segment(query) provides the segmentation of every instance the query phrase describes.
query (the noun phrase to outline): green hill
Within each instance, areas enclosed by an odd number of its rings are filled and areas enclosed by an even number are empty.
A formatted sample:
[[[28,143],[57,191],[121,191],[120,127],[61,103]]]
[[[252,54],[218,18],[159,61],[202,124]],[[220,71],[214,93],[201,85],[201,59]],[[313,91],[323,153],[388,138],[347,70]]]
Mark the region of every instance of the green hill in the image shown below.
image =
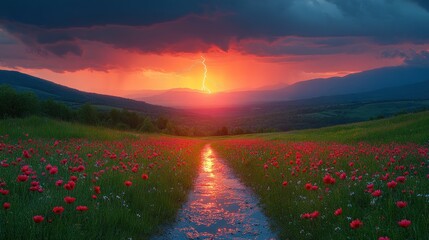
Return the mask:
[[[363,141],[376,143],[395,142],[413,142],[423,144],[429,143],[429,111],[425,111],[423,112],[400,115],[395,117],[358,123],[342,125],[317,129],[301,130],[297,131],[256,134],[252,134],[240,136],[240,138],[262,138],[268,140],[299,141],[319,141],[328,142],[332,141],[339,142],[358,142]],[[236,136],[231,138],[238,138]]]

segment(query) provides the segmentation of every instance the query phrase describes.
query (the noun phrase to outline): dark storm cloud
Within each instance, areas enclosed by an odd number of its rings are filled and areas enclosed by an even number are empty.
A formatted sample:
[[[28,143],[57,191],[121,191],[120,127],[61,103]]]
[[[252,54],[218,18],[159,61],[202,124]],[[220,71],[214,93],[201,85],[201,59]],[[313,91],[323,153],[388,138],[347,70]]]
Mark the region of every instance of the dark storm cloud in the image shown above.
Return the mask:
[[[90,26],[112,24],[139,26],[142,25],[148,25],[172,20],[194,13],[202,13],[204,10],[204,5],[198,0],[155,0],[151,1],[137,0],[128,0],[124,1],[116,0],[105,0],[101,1],[93,0],[63,0],[59,1],[45,0],[13,0],[11,1],[3,1],[0,10],[0,18],[3,20],[42,27],[49,28],[90,27]]]
[[[263,56],[290,55],[328,55],[344,53],[345,54],[353,54],[363,52],[367,49],[370,43],[364,39],[360,39],[353,37],[318,38],[287,37],[273,42],[259,41],[253,40],[240,42],[238,49],[243,52],[251,53]]]
[[[429,66],[429,51],[420,51],[404,59],[404,63],[408,65],[417,66]]]
[[[411,66],[422,66],[429,67],[429,51],[421,50],[423,51],[418,51],[410,50],[406,51],[396,50],[389,50],[391,51],[386,51],[382,52],[382,56],[386,58],[403,58],[404,64]]]
[[[411,1],[416,3],[420,5],[422,7],[429,11],[429,1],[427,0],[411,0]]]
[[[275,0],[268,1],[254,0],[173,0],[139,1],[135,0],[121,1],[85,1],[81,0],[49,1],[16,1],[5,2],[0,9],[0,25],[30,47],[44,50],[58,56],[84,54],[80,41],[91,41],[110,44],[114,47],[145,52],[189,52],[204,51],[215,45],[223,50],[227,50],[234,44],[240,49],[249,53],[265,55],[298,54],[331,54],[343,51],[350,52],[363,50],[350,43],[352,37],[358,39],[365,38],[384,45],[406,42],[415,43],[424,43],[429,41],[429,12],[424,9],[427,5],[425,1],[411,0]],[[288,45],[278,40],[292,36],[320,40],[311,44],[303,44]],[[262,40],[261,46],[250,45],[248,40]]]
[[[79,45],[67,42],[63,42],[65,43],[58,43],[51,45],[47,45],[45,48],[50,52],[56,55],[61,57],[67,55],[67,54],[71,54],[75,55],[80,56],[82,55],[83,51]]]

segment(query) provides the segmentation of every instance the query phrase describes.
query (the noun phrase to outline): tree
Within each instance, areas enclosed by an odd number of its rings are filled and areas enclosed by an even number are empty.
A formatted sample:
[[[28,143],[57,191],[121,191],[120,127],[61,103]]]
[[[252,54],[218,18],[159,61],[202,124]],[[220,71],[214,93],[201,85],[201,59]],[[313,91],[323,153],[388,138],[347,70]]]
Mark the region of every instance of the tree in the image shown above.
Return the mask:
[[[68,120],[72,119],[72,111],[69,107],[62,103],[54,101],[51,99],[44,101],[41,102],[41,110],[43,114],[49,117],[51,117],[63,120]]]
[[[154,132],[155,130],[155,126],[151,120],[150,118],[146,117],[143,121],[140,128],[140,131],[147,132]]]
[[[163,130],[167,128],[167,125],[169,121],[168,120],[168,119],[162,116],[158,117],[156,121],[156,125],[159,130]]]
[[[80,109],[78,111],[78,118],[81,122],[89,124],[96,124],[98,120],[97,111],[93,106],[87,103],[83,105],[82,105]]]
[[[121,114],[119,110],[115,109],[111,109],[109,113],[109,119],[112,126],[117,126],[121,121]]]
[[[215,135],[221,135],[219,136],[228,135],[228,128],[225,126],[222,127],[222,128],[217,131]]]
[[[0,117],[4,118],[11,117],[22,117],[27,116],[33,114],[37,114],[39,111],[39,101],[35,94],[31,93],[17,93],[14,89],[9,86],[3,85],[5,86],[0,86]]]
[[[246,133],[244,131],[244,130],[239,127],[237,128],[233,131],[233,134],[238,135]]]

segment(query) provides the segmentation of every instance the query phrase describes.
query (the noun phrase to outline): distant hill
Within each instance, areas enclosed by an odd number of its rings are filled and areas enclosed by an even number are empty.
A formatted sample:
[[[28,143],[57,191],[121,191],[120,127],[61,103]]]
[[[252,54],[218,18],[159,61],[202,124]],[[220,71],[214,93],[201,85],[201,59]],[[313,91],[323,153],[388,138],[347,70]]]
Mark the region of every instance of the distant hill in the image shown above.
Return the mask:
[[[86,103],[117,108],[123,108],[136,111],[147,114],[154,115],[169,113],[176,110],[165,107],[158,106],[139,101],[124,98],[105,95],[85,92],[53,83],[52,82],[35,77],[15,71],[10,71],[0,70],[0,85],[5,84],[9,85],[18,91],[29,91],[34,93],[39,97],[43,99],[51,99],[63,102],[72,106],[78,106]]]
[[[235,105],[244,105],[265,102],[273,102],[306,99],[327,96],[353,94],[374,91],[387,88],[409,85],[429,80],[429,68],[421,67],[400,66],[398,67],[388,67],[370,70],[341,77],[337,77],[304,81],[275,90],[241,91],[220,93],[208,94],[196,91],[172,90],[148,97],[136,98],[151,103],[166,106],[190,108],[215,107],[219,107]],[[379,92],[379,98],[390,97],[389,95],[397,93],[389,93]]]
[[[366,92],[350,94],[346,94],[320,97],[305,99],[290,101],[282,102],[291,104],[292,103],[303,106],[304,105],[315,105],[338,104],[352,103],[354,102],[363,103],[385,101],[408,100],[418,101],[419,100],[429,100],[429,76],[427,81],[420,82],[406,85],[385,88],[377,90]]]
[[[171,103],[171,105],[188,104],[194,108],[184,110],[158,106],[139,101],[123,98],[85,92],[59,85],[51,82],[14,71],[0,71],[0,84],[7,84],[19,91],[29,91],[33,92],[43,99],[53,99],[77,107],[87,102],[99,106],[107,108],[123,108],[140,112],[150,116],[157,116],[161,115],[169,118],[179,126],[192,132],[203,132],[209,134],[224,126],[233,129],[243,129],[251,131],[306,129],[367,120],[379,117],[385,117],[405,112],[420,111],[429,107],[429,69],[397,67],[374,70],[360,74],[354,74],[341,78],[319,79],[299,83],[280,89],[269,91],[241,91],[228,93],[206,94],[196,90],[180,89],[173,89],[165,91],[157,96],[160,100],[159,104]],[[358,81],[370,84],[364,87],[357,85]],[[377,76],[386,76],[375,84]],[[318,89],[321,91],[312,91],[306,92],[306,89]],[[304,99],[300,99],[299,92],[303,93]],[[337,83],[337,81],[350,81],[347,83]]]
[[[286,130],[314,128],[354,122],[365,121],[376,118],[393,116],[400,113],[419,111],[429,108],[429,80],[427,81],[400,86],[386,88],[367,92],[350,94],[337,95],[287,101],[267,102],[262,102],[237,106],[232,106],[207,109],[203,108],[188,110],[216,119],[216,123],[222,123],[230,126],[234,128],[255,129],[274,129],[286,131]]]

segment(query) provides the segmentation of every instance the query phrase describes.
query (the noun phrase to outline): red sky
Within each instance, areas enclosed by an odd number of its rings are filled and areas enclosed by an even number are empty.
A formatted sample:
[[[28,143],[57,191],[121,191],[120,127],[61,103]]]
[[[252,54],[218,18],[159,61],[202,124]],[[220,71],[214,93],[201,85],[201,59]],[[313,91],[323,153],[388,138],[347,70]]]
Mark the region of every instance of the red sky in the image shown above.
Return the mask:
[[[207,85],[213,92],[254,89],[269,86],[279,86],[313,78],[339,76],[375,68],[405,64],[428,63],[429,31],[426,26],[429,19],[429,10],[423,2],[399,0],[392,2],[386,0],[364,2],[354,9],[341,1],[331,0],[274,1],[264,4],[256,0],[238,1],[234,5],[229,1],[190,1],[167,7],[162,2],[133,1],[126,3],[110,2],[101,7],[94,3],[81,1],[89,6],[74,9],[80,13],[80,18],[70,15],[75,6],[59,2],[48,8],[44,2],[24,8],[15,6],[15,2],[8,3],[0,12],[0,69],[17,70],[64,85],[86,91],[125,96],[137,90],[182,88],[201,89],[203,70],[200,56],[205,56],[207,67]],[[120,12],[118,8],[128,10]]]
[[[342,76],[351,73],[375,68],[402,64],[402,58],[384,58],[379,55],[380,49],[375,53],[367,52],[353,54],[343,53],[324,55],[297,56],[293,55],[271,56],[260,56],[240,52],[234,48],[224,51],[214,46],[206,52],[188,53],[170,53],[158,54],[124,50],[97,43],[87,43],[84,56],[66,56],[62,57],[33,55],[33,61],[44,61],[45,66],[25,67],[18,67],[14,69],[28,74],[53,81],[57,83],[85,91],[125,96],[136,90],[182,88],[200,89],[203,77],[203,67],[200,56],[205,56],[208,71],[207,76],[207,86],[214,92],[222,91],[254,89],[269,86],[275,86],[289,84],[303,80],[322,77]],[[71,68],[69,70],[55,69],[59,61]],[[89,68],[80,65],[83,61],[89,64],[96,62],[101,65]],[[27,51],[25,46],[17,44],[16,48],[23,52]],[[412,47],[425,48],[425,44]],[[410,46],[397,46],[405,49]],[[1,69],[13,69],[8,66]]]

